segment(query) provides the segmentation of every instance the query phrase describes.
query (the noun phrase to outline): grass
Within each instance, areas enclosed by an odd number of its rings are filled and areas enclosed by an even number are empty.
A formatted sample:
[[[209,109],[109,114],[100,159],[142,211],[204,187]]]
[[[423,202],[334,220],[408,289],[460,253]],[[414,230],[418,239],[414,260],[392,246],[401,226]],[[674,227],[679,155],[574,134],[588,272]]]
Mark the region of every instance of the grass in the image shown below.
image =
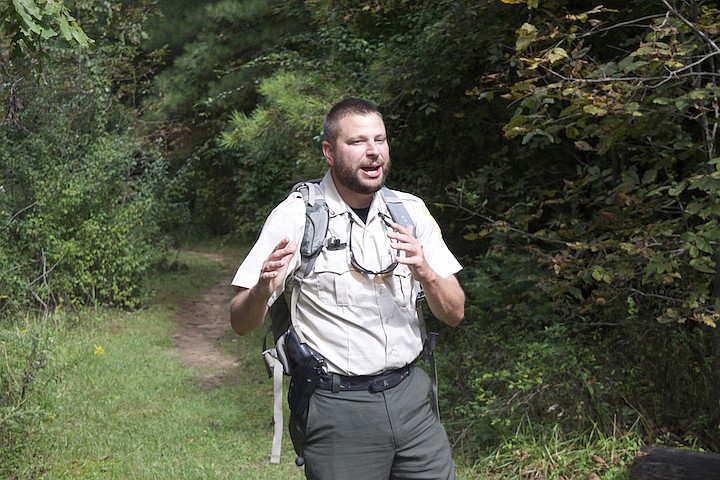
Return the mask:
[[[542,479],[573,480],[577,479],[600,480],[628,480],[629,464],[637,453],[643,441],[633,433],[618,437],[604,436],[597,430],[572,436],[561,433],[559,428],[535,425],[526,417],[514,436],[501,440],[495,450],[480,458],[472,465],[467,463],[470,459],[464,458],[466,465],[461,471],[461,477],[467,479],[507,480],[514,479]]]
[[[224,342],[243,358],[242,367],[232,373],[233,381],[212,389],[203,388],[194,381],[196,372],[184,365],[173,344],[173,314],[177,309],[175,301],[182,296],[190,296],[231,273],[234,267],[193,255],[184,255],[181,260],[188,268],[155,276],[149,286],[154,293],[149,308],[136,312],[103,312],[77,323],[62,314],[53,319],[54,347],[47,366],[40,374],[30,401],[39,403],[47,414],[29,429],[21,462],[17,462],[8,478],[77,479],[303,479],[300,469],[295,466],[291,445],[286,442],[281,466],[269,465],[267,459],[272,437],[272,386],[259,359],[259,338],[251,336],[246,339],[229,338]]]
[[[44,354],[38,357],[44,365],[35,378],[25,407],[33,421],[23,423],[25,440],[11,457],[11,462],[0,466],[0,478],[61,480],[109,479],[158,480],[196,479],[291,480],[304,478],[302,470],[294,465],[294,453],[286,431],[281,465],[270,465],[267,460],[272,440],[272,383],[267,377],[259,353],[261,341],[259,332],[242,339],[230,331],[221,342],[224,348],[240,359],[240,366],[219,386],[209,387],[196,380],[200,372],[184,364],[173,341],[174,317],[179,311],[179,299],[195,297],[221,279],[231,277],[243,252],[226,249],[222,254],[231,260],[220,261],[192,251],[180,255],[172,268],[153,276],[148,283],[148,307],[137,312],[91,311],[69,314],[58,312],[46,321]],[[627,464],[640,444],[636,437],[602,437],[597,431],[567,439],[557,429],[535,425],[528,418],[510,438],[499,439],[496,450],[485,452],[457,452],[458,480],[492,479],[626,479]],[[26,340],[23,325],[3,330],[4,336]]]

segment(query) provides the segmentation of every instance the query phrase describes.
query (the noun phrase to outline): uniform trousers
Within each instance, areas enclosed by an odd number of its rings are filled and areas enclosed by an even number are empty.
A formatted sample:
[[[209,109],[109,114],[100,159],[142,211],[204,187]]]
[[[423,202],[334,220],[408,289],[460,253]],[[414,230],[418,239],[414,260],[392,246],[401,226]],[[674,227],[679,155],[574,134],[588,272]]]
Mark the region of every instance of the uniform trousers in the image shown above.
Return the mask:
[[[426,372],[416,366],[408,377],[398,385],[382,392],[358,391],[344,391],[335,393],[327,390],[316,389],[310,400],[308,411],[303,417],[291,415],[290,432],[297,451],[305,458],[305,473],[308,480],[455,480],[456,476],[447,433],[433,411],[429,400],[431,381]]]

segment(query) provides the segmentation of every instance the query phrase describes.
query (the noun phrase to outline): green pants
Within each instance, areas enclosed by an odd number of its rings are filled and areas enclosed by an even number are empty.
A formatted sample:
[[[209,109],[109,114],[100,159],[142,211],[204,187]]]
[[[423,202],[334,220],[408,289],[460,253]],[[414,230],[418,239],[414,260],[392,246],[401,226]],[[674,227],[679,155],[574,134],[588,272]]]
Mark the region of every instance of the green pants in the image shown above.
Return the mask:
[[[317,389],[311,398],[306,420],[293,415],[290,424],[290,431],[293,441],[305,460],[305,472],[308,480],[401,480],[452,480],[456,478],[449,442],[444,428],[433,412],[429,401],[430,379],[421,368],[414,368],[410,376],[394,388],[377,393],[366,391],[333,392]]]

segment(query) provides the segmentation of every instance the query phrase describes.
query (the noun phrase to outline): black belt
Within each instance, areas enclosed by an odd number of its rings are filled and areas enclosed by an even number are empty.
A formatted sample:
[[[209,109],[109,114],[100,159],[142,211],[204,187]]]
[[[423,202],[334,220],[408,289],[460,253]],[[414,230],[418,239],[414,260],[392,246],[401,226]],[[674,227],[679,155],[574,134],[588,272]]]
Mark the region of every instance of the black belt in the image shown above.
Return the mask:
[[[381,374],[372,376],[345,376],[336,374],[320,375],[317,387],[318,388],[335,392],[346,391],[369,391],[375,393],[381,392],[399,385],[403,380],[409,376],[412,371],[413,365],[409,364],[399,369]]]

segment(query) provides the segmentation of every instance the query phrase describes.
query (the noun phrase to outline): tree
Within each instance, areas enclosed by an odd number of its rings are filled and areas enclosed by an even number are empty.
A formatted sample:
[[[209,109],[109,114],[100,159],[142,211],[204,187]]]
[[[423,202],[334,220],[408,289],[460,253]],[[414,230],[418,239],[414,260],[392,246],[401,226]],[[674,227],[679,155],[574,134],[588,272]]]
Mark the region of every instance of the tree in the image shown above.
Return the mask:
[[[6,76],[0,85],[11,92],[14,103],[23,103],[22,118],[0,127],[0,216],[4,219],[0,228],[0,311],[12,306],[22,308],[32,304],[50,308],[62,303],[103,303],[129,306],[137,304],[143,274],[153,257],[164,246],[159,227],[164,220],[166,181],[164,164],[145,141],[136,121],[135,104],[127,99],[144,78],[137,74],[135,84],[117,73],[131,69],[139,51],[128,32],[139,29],[144,18],[131,7],[125,8],[122,2],[77,2],[75,6],[98,42],[91,52],[50,36],[41,44],[48,61],[38,65],[33,55],[22,55],[3,65]],[[122,11],[123,21],[109,23],[105,19]]]
[[[0,125],[9,122],[22,129],[20,114],[22,107],[22,101],[17,94],[17,81],[11,74],[11,61],[25,56],[33,56],[41,61],[48,58],[44,50],[49,39],[59,36],[69,43],[87,47],[94,42],[88,37],[71,14],[68,8],[61,2],[38,0],[3,0],[0,4],[0,60],[3,65],[3,71],[0,71],[0,103],[7,106],[3,109],[4,118],[0,116]],[[41,70],[38,66],[36,74]]]
[[[540,279],[532,285],[550,296],[578,328],[639,328],[646,344],[638,348],[665,368],[692,371],[702,385],[713,350],[710,345],[720,316],[718,289],[718,245],[720,230],[715,219],[720,211],[720,159],[717,155],[718,77],[717,60],[720,48],[712,38],[720,26],[720,15],[715,5],[705,1],[607,2],[601,7],[593,2],[551,2],[503,0],[507,4],[526,5],[529,17],[518,27],[514,49],[508,52],[505,68],[484,76],[484,83],[471,92],[478,100],[503,101],[514,110],[502,131],[527,157],[538,161],[528,173],[503,170],[497,165],[485,166],[459,186],[457,202],[477,220],[466,236],[541,262]],[[668,421],[670,398],[679,405],[680,392],[666,385],[666,392],[654,392],[668,403],[653,414]],[[719,397],[717,392],[702,392],[696,408],[705,409]],[[668,335],[682,334],[689,350],[665,343]],[[521,187],[504,193],[494,188],[490,180]],[[720,370],[715,369],[715,382],[720,388]],[[691,357],[675,356],[681,350]]]
[[[183,18],[184,43],[179,44],[175,38],[169,38],[162,22],[156,23],[151,31],[145,48],[154,48],[168,43],[167,66],[154,78],[155,94],[146,98],[144,120],[161,125],[156,130],[157,141],[163,144],[171,170],[186,187],[186,196],[199,230],[217,234],[228,234],[241,222],[236,219],[237,198],[241,193],[235,178],[243,169],[241,157],[217,146],[218,135],[234,111],[250,113],[259,101],[258,86],[261,79],[278,67],[274,58],[290,34],[304,29],[304,20],[285,12],[282,2],[266,0],[241,2],[221,0],[190,3],[161,2],[161,13],[172,18]]]
[[[656,10],[643,18],[614,24],[612,15],[619,11],[600,6],[581,13],[566,13],[563,22],[542,19],[541,15],[519,28],[515,59],[519,81],[509,85],[507,96],[519,106],[504,129],[507,138],[522,138],[522,143],[538,148],[572,142],[580,162],[577,181],[564,184],[562,190],[548,192],[554,200],[539,207],[574,210],[584,225],[541,232],[567,244],[553,263],[559,273],[568,273],[566,279],[577,278],[580,271],[589,273],[599,289],[591,300],[607,299],[613,296],[606,288],[655,306],[659,321],[695,321],[715,327],[720,313],[711,292],[716,273],[715,248],[720,232],[712,218],[718,211],[717,105],[716,58],[720,49],[707,32],[720,28],[717,9],[700,2],[682,2],[682,10],[662,0],[663,10]],[[622,46],[629,51],[626,55],[602,61],[592,43],[597,36],[622,28],[645,29],[645,35],[627,35]],[[628,269],[627,265],[637,265],[639,270]],[[476,92],[484,98],[489,91]],[[585,207],[592,215],[579,212]],[[603,236],[594,233],[600,227]]]

